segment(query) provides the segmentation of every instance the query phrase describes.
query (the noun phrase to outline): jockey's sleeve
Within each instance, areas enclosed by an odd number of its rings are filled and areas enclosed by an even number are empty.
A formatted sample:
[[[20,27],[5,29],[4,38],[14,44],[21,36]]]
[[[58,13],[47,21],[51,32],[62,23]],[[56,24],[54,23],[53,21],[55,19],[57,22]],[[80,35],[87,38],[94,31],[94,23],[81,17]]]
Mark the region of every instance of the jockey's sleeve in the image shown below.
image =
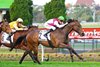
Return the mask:
[[[67,25],[69,23],[67,22],[64,24]]]
[[[18,28],[17,25],[18,24],[14,24],[15,31],[16,30],[23,30],[23,28]]]
[[[61,28],[65,26],[66,24],[59,25],[57,21],[56,20],[55,25],[60,28]]]
[[[21,25],[22,28],[25,27],[27,26]]]

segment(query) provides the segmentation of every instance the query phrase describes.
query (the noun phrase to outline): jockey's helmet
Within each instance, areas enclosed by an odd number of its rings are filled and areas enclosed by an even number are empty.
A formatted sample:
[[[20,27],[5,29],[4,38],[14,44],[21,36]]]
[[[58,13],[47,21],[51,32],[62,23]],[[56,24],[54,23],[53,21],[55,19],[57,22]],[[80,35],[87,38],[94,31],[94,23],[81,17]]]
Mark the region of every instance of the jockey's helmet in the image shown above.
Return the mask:
[[[64,21],[65,20],[63,16],[59,16],[58,19]]]
[[[24,23],[23,22],[23,19],[19,18],[15,21],[20,22]]]

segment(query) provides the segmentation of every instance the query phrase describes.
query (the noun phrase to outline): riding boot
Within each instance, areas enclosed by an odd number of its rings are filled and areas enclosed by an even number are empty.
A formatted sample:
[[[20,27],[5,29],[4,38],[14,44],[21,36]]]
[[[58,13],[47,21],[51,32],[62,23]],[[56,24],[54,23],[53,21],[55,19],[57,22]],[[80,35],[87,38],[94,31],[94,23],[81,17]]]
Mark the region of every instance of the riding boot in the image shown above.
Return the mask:
[[[52,29],[51,29],[47,31],[44,35],[47,39],[47,34],[53,31]]]
[[[11,32],[8,37],[7,40],[11,41],[9,40],[11,40],[11,36],[16,32]]]

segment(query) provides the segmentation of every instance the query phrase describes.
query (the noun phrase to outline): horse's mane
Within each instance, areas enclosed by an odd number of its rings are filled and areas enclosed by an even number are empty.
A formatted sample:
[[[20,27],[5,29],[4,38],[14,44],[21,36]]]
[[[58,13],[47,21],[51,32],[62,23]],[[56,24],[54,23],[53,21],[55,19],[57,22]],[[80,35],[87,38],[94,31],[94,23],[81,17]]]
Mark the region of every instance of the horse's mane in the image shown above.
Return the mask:
[[[32,28],[36,28],[37,30],[38,26],[28,26],[28,30],[18,30],[15,32],[25,32]]]
[[[30,25],[29,27],[28,25],[28,29],[33,28],[38,28],[38,26],[34,26]]]
[[[66,22],[68,22],[68,24],[76,21],[78,22],[79,21],[74,19],[70,19]]]
[[[78,20],[73,19],[69,19],[67,22],[69,23],[67,24],[63,27],[60,29],[64,29],[63,28],[71,23],[76,22],[74,21],[78,22]]]
[[[26,32],[28,30],[18,30],[15,32]]]

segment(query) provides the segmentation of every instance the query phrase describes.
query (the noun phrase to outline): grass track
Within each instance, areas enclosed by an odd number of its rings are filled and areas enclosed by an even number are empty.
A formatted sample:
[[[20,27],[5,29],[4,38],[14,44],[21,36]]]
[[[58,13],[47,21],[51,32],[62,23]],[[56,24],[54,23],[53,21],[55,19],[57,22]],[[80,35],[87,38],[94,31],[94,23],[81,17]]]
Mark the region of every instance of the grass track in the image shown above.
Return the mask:
[[[72,62],[74,63],[70,62],[44,62],[40,65],[34,63],[29,61],[25,61],[21,64],[18,63],[18,61],[0,61],[0,67],[100,67],[100,62]]]

